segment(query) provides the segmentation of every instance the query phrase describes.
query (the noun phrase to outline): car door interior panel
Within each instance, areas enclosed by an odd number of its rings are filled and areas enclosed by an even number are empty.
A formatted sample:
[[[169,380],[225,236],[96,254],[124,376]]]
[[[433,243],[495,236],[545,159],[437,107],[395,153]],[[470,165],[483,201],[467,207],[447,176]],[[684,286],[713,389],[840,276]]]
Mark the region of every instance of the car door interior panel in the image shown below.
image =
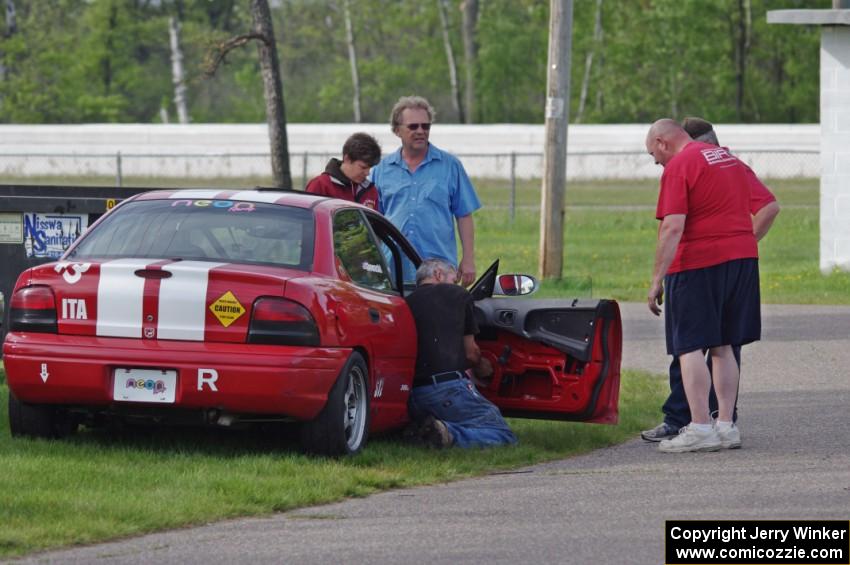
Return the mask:
[[[476,301],[476,316],[480,331],[477,341],[482,353],[493,365],[493,374],[480,388],[482,393],[498,406],[505,416],[594,422],[614,424],[618,418],[618,401],[622,340],[622,329],[619,308],[614,300],[535,300],[496,297]]]

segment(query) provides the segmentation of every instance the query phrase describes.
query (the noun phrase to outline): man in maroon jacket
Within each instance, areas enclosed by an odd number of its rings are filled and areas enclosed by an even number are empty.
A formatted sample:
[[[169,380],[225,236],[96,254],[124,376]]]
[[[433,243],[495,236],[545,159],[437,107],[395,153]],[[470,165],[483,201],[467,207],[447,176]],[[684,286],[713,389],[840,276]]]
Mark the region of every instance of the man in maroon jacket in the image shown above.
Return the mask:
[[[377,141],[371,136],[365,133],[360,132],[352,135],[347,139],[342,149],[342,160],[334,158],[330,159],[323,173],[309,181],[306,187],[307,192],[334,198],[338,198],[359,203],[373,209],[381,211],[378,192],[375,186],[367,177],[372,167],[381,160],[381,149]]]

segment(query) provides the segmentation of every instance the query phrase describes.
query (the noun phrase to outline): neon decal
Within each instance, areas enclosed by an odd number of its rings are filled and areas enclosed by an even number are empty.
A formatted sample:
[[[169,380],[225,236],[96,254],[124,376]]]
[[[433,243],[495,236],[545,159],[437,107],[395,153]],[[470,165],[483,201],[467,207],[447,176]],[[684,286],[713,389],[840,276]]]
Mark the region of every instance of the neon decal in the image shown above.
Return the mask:
[[[175,207],[179,206],[190,207],[227,209],[228,212],[253,212],[256,208],[254,203],[248,202],[238,202],[227,200],[195,200],[184,199],[173,201],[171,206]]]
[[[253,203],[245,202],[236,202],[233,207],[227,211],[234,212],[252,212],[256,209]]]
[[[128,378],[125,384],[125,388],[130,389],[145,389],[150,391],[154,394],[164,393],[166,390],[165,382],[161,380],[145,379],[140,379]]]

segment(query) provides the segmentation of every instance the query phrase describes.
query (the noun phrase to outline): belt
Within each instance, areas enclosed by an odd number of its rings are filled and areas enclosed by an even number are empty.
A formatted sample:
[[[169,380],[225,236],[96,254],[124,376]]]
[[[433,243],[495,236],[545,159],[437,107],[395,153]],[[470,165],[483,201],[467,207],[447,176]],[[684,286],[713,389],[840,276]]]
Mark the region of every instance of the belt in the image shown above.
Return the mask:
[[[458,371],[451,371],[447,372],[439,373],[423,378],[419,382],[414,381],[413,385],[414,389],[416,387],[428,385],[436,385],[445,382],[465,378],[465,373]]]

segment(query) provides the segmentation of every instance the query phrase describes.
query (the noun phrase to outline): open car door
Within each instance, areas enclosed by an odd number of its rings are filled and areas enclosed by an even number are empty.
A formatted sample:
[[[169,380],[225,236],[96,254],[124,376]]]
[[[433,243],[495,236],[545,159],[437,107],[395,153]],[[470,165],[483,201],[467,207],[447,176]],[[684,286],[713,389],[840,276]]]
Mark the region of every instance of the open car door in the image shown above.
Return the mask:
[[[610,424],[617,424],[622,341],[622,326],[618,304],[612,300],[529,299],[518,296],[492,297],[497,284],[497,260],[472,287],[471,292],[475,300],[475,312],[480,332],[476,338],[482,353],[493,365],[493,375],[478,387],[482,394],[499,407],[504,416],[530,418],[583,421]]]

